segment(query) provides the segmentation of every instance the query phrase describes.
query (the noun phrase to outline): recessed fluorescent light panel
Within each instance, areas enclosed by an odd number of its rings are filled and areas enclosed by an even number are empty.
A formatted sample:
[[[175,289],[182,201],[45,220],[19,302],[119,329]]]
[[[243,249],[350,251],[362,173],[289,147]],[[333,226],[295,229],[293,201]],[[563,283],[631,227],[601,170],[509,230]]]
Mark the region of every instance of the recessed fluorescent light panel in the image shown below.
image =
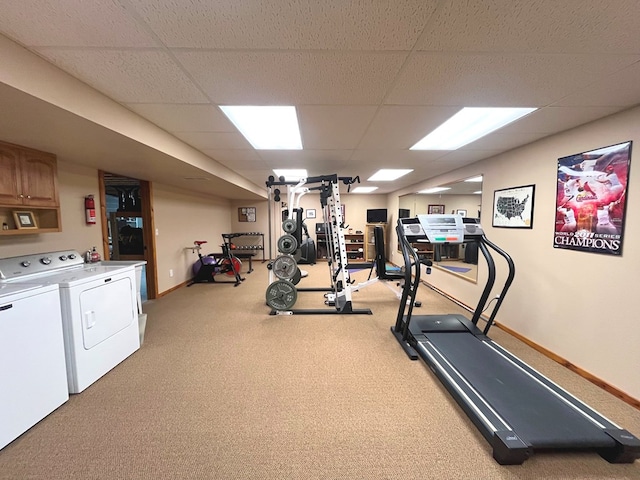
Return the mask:
[[[276,174],[276,178],[284,177],[286,181],[297,181],[303,178],[307,178],[308,174],[306,169],[273,169],[274,173]]]
[[[353,193],[370,193],[378,189],[378,187],[372,186],[367,187],[363,186],[358,186],[360,187],[356,187],[350,192]]]
[[[397,179],[413,171],[413,169],[381,169],[372,176],[368,178],[368,181],[392,181]]]
[[[455,150],[480,138],[536,110],[536,108],[484,108],[465,107],[409,149],[414,150]]]
[[[219,106],[223,112],[240,131],[256,150],[302,150],[302,145],[295,106]]]
[[[474,177],[464,180],[466,182],[481,182],[483,181],[483,177],[481,176],[478,176]]]
[[[416,193],[423,194],[430,194],[442,192],[448,190],[450,190],[450,187],[435,187],[431,188],[419,191]]]

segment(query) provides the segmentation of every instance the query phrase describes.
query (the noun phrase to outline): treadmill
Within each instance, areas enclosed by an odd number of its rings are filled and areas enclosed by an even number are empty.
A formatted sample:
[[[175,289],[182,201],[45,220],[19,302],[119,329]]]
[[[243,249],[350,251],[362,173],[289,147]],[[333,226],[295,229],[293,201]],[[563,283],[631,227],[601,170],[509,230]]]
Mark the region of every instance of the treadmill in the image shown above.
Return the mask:
[[[593,450],[611,463],[632,463],[640,457],[640,440],[591,408],[490,339],[487,334],[515,274],[515,267],[509,255],[487,239],[479,222],[456,215],[420,215],[415,219],[399,219],[396,229],[401,246],[405,267],[405,281],[396,324],[390,329],[409,357],[415,361],[420,356],[440,380],[492,447],[494,459],[501,465],[520,465],[536,451],[569,450]],[[421,261],[410,243],[421,240],[433,243],[456,242],[476,242],[488,265],[488,280],[471,320],[459,314],[433,315],[412,315],[417,290],[420,284],[421,265],[426,264],[428,274],[431,261]],[[509,266],[509,274],[483,331],[477,326],[495,282],[495,265],[489,248],[504,258]]]

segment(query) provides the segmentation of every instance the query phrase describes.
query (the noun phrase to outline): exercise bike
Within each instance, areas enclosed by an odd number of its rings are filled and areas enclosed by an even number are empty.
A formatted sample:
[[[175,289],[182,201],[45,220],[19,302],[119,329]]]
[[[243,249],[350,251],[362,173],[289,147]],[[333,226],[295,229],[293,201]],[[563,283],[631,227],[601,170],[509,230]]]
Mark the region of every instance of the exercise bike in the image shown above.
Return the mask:
[[[242,263],[236,256],[231,253],[231,245],[225,237],[223,245],[221,245],[222,253],[212,253],[205,255],[201,254],[202,246],[208,241],[195,241],[191,250],[198,253],[198,260],[194,265],[194,276],[188,287],[196,283],[233,283],[234,287],[239,285],[245,278],[240,277],[240,271]],[[226,281],[216,280],[215,277],[223,274],[235,277],[234,280]]]

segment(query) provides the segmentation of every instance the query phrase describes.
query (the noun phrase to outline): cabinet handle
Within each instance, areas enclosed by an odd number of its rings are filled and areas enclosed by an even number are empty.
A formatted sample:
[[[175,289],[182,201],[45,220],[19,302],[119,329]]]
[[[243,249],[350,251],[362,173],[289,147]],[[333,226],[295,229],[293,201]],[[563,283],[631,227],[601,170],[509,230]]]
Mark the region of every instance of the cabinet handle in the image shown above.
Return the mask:
[[[27,195],[27,199],[31,199],[31,196],[29,195]]]
[[[25,195],[21,194],[20,193],[19,198],[24,198],[24,196]]]

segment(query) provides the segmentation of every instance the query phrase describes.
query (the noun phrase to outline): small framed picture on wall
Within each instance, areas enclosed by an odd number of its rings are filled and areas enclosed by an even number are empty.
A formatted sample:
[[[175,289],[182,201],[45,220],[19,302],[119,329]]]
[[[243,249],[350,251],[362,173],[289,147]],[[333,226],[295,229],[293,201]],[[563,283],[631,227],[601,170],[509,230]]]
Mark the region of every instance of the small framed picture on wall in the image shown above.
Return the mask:
[[[444,214],[445,212],[445,205],[441,205],[431,204],[429,205],[428,206],[428,214]]]

